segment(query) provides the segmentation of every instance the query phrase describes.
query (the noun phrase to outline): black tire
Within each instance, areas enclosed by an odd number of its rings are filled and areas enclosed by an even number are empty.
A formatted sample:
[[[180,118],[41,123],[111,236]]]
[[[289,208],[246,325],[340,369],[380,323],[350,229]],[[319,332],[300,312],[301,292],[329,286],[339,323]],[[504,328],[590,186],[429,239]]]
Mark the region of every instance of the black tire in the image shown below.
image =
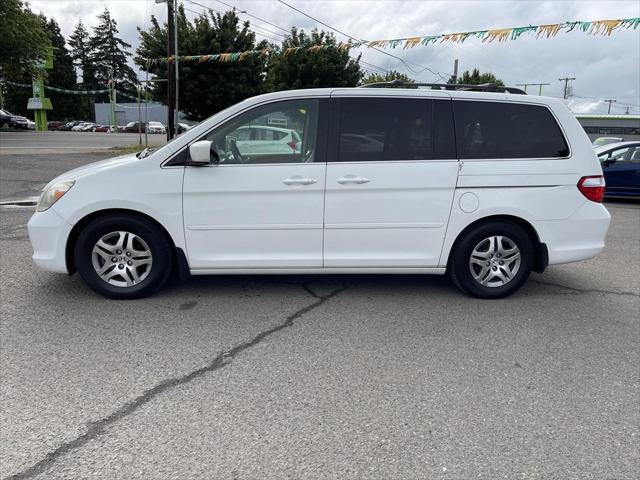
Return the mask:
[[[106,297],[116,299],[130,299],[141,298],[152,294],[164,286],[172,273],[173,267],[173,251],[171,242],[166,233],[152,221],[140,216],[121,214],[115,214],[97,218],[89,223],[81,232],[75,245],[74,258],[77,270],[88,286],[96,292]],[[151,252],[152,264],[146,276],[138,283],[131,286],[115,286],[102,279],[95,270],[93,263],[93,249],[97,242],[110,233],[120,231],[130,232],[143,240]]]
[[[503,220],[495,220],[480,224],[463,234],[456,242],[453,248],[448,269],[449,277],[456,286],[465,293],[479,298],[490,299],[502,298],[510,295],[522,287],[527,280],[533,267],[535,254],[533,242],[525,230],[515,223]],[[520,263],[516,272],[506,284],[499,286],[489,286],[483,285],[473,277],[470,261],[472,252],[483,240],[495,236],[506,237],[518,247],[520,254]],[[497,270],[502,268],[496,265]],[[474,267],[478,270],[483,267]]]

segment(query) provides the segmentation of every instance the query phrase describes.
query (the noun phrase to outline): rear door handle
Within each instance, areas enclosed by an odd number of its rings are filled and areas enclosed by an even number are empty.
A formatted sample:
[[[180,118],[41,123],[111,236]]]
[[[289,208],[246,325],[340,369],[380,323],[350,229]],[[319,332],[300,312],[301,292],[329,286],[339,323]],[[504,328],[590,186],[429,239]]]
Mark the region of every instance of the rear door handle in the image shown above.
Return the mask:
[[[337,183],[342,184],[362,184],[370,182],[370,179],[363,177],[352,175],[349,175],[342,177],[337,180]]]
[[[295,176],[287,178],[282,181],[286,185],[308,185],[317,183],[317,180],[312,178],[306,177],[296,176]]]

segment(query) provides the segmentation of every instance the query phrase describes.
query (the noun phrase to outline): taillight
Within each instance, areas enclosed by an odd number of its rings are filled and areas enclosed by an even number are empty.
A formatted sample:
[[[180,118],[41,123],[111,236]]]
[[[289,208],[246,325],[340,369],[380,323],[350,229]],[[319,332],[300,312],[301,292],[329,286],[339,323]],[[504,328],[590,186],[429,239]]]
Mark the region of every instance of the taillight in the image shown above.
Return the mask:
[[[295,141],[291,141],[287,143],[289,147],[290,146],[293,150],[295,150],[297,146],[297,142]]]
[[[580,179],[577,185],[577,187],[582,194],[590,201],[601,203],[603,199],[605,191],[605,181],[602,175],[596,176],[585,176]]]

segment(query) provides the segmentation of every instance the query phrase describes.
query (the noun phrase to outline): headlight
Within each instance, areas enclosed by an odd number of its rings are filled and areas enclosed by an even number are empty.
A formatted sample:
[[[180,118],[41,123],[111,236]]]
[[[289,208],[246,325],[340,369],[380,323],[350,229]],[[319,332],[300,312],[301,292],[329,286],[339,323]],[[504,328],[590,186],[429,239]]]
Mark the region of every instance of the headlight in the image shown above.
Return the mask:
[[[59,182],[55,184],[41,194],[37,207],[37,211],[40,212],[44,211],[48,209],[61,198],[74,185],[75,181],[71,180],[72,181],[67,181]]]

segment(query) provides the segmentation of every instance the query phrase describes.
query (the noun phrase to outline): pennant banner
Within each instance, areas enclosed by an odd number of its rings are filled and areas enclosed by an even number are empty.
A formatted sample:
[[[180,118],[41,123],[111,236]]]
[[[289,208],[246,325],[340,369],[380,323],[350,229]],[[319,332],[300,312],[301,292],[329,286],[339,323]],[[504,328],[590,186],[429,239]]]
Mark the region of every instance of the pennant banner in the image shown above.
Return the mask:
[[[56,87],[45,85],[44,89],[57,92],[62,93],[78,95],[88,95],[107,94],[111,91],[109,89],[87,90],[73,90]],[[5,84],[21,88],[25,88],[32,89],[32,84],[25,84],[6,80]],[[137,96],[123,92],[119,90],[116,90],[117,95],[133,99],[137,99]]]
[[[334,49],[341,51],[347,51],[353,48],[365,47],[374,48],[397,48],[410,49],[420,45],[425,46],[431,44],[448,42],[455,43],[463,43],[470,37],[478,39],[485,43],[496,41],[500,43],[519,39],[524,34],[535,34],[535,39],[556,37],[561,31],[567,33],[577,29],[587,34],[611,36],[614,31],[625,29],[637,30],[640,25],[640,17],[622,19],[565,22],[556,24],[532,25],[518,27],[473,31],[401,38],[341,43],[335,46],[327,45],[319,45],[310,47],[268,48],[258,50],[230,53],[221,53],[202,55],[182,56],[178,57],[179,62],[219,62],[226,63],[235,62],[257,57],[266,57],[279,54],[286,56],[302,51],[307,51],[313,53]],[[165,57],[161,58],[145,59],[149,64],[158,64],[175,62],[175,57]]]

